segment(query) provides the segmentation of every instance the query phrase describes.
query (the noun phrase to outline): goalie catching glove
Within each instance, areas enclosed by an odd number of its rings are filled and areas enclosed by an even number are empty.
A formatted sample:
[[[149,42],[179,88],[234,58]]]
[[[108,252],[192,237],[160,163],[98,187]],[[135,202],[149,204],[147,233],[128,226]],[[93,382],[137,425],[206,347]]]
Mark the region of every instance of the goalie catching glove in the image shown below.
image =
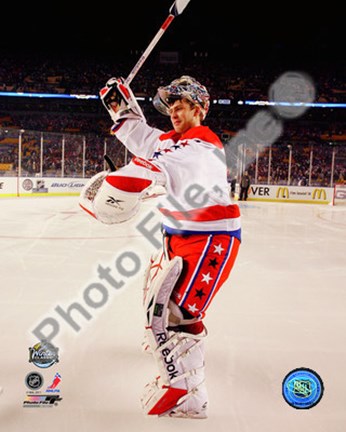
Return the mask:
[[[80,195],[79,204],[82,209],[95,218],[105,224],[112,224],[124,222],[130,219],[136,215],[140,207],[141,201],[147,195],[149,190],[157,185],[165,185],[165,176],[161,170],[149,161],[135,156],[130,163],[114,172],[104,171],[97,174],[90,179],[84,187]]]
[[[105,86],[100,90],[99,94],[103,104],[107,110],[114,123],[113,128],[121,125],[124,120],[131,118],[135,119],[144,118],[144,115],[130,87],[124,84],[125,80],[121,78],[112,78],[108,80]]]

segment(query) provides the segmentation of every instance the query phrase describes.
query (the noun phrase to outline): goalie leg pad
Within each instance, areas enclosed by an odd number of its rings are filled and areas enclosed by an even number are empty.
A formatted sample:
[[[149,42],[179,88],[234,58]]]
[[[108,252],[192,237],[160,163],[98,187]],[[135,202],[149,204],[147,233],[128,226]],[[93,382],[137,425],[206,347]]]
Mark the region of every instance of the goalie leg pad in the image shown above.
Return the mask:
[[[144,289],[144,308],[146,316],[146,321],[145,326],[148,331],[148,341],[153,352],[161,341],[167,339],[167,329],[169,322],[169,312],[168,305],[172,291],[181,273],[182,269],[183,261],[181,257],[177,256],[170,261],[166,260],[162,251],[160,251],[155,259],[152,263],[146,278],[147,283]]]
[[[145,271],[144,277],[143,292],[143,304],[146,309],[149,303],[147,299],[149,295],[153,297],[153,282],[157,276],[160,271],[161,273],[164,259],[165,259],[164,253],[162,248],[155,253],[150,257],[150,262]],[[145,353],[153,353],[150,346],[151,330],[147,324],[149,319],[146,316],[145,329],[144,336],[142,344],[142,351]]]
[[[177,310],[173,308],[173,303],[170,299],[173,290],[182,270],[182,258],[178,256],[166,261],[162,249],[152,260],[145,277],[144,296],[144,307],[146,314],[146,350],[152,353],[159,369],[160,376],[146,386],[141,400],[144,413],[150,415],[161,415],[197,418],[205,418],[208,397],[204,381],[204,356],[203,339],[206,334],[194,335],[187,333],[172,331],[170,327],[190,320],[184,320]]]
[[[154,352],[154,356],[161,373],[156,379],[145,387],[141,402],[145,414],[150,415],[193,418],[207,418],[208,395],[205,383],[204,370],[204,343],[203,339],[206,335],[206,333],[197,336],[186,333],[169,331],[168,334],[169,339],[165,341],[163,335],[161,343]]]

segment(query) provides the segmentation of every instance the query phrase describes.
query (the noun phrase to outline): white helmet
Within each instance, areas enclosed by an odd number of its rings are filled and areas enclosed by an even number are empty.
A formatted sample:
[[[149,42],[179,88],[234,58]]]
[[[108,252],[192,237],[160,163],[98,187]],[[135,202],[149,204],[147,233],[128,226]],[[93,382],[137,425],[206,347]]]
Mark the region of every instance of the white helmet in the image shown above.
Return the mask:
[[[153,101],[155,108],[162,114],[169,116],[169,103],[175,99],[185,98],[195,104],[198,104],[202,109],[203,119],[205,118],[209,109],[210,101],[209,102],[210,96],[205,86],[201,85],[197,80],[187,75],[184,75],[179,78],[174,80],[167,86],[163,87],[159,87]]]

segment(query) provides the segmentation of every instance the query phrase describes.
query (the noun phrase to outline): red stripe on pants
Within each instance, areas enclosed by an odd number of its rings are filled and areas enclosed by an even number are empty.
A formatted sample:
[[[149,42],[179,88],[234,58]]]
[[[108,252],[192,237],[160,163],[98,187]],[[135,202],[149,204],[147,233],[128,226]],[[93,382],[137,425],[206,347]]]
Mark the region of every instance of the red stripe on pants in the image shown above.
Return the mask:
[[[206,311],[215,295],[228,278],[235,262],[239,249],[240,241],[236,238],[226,234],[221,234],[209,235],[203,234],[189,236],[173,235],[169,236],[168,248],[170,259],[177,255],[183,257],[183,270],[173,291],[172,299],[179,305],[193,316],[204,318]]]

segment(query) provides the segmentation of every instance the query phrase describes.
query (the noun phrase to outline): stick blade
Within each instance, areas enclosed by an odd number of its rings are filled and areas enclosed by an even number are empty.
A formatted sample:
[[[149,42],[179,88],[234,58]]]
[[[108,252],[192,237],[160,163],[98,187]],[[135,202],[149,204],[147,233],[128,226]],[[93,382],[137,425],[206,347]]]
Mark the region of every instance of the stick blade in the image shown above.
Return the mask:
[[[176,0],[170,9],[170,13],[176,17],[182,13],[190,1],[191,0]]]

